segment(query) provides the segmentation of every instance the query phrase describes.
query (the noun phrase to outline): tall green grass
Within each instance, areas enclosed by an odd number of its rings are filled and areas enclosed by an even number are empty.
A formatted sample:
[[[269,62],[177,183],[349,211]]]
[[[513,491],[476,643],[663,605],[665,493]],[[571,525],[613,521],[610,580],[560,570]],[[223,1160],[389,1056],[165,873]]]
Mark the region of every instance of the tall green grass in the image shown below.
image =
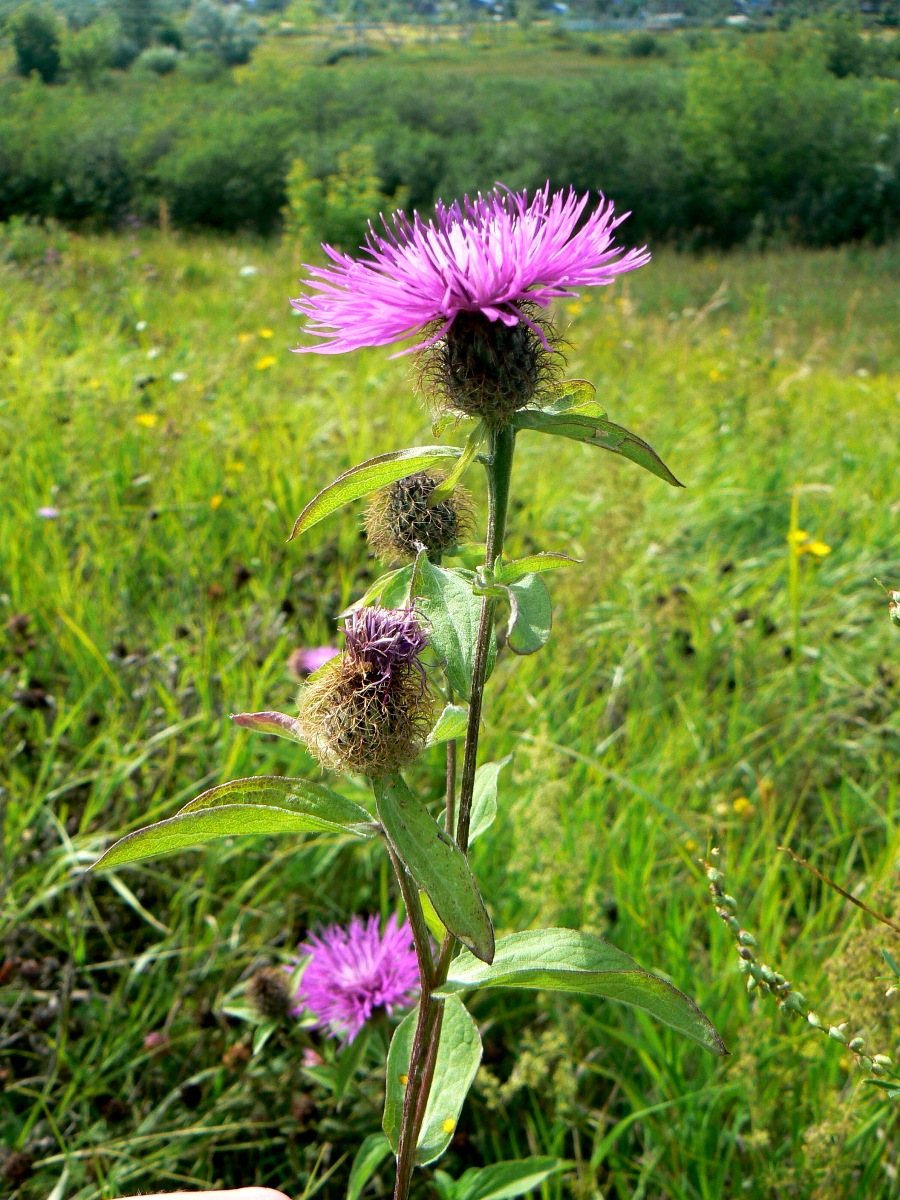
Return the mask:
[[[885,1197],[897,1195],[893,1108],[855,1072],[845,1051],[744,993],[732,944],[709,907],[696,857],[715,843],[762,957],[789,976],[823,1015],[845,1019],[890,1053],[900,1040],[887,986],[878,948],[892,938],[776,851],[786,842],[852,890],[890,910],[896,895],[899,647],[874,576],[896,586],[900,388],[896,297],[898,249],[694,258],[664,254],[622,286],[560,308],[573,374],[594,380],[612,418],[648,437],[688,488],[679,493],[612,456],[523,434],[518,445],[510,552],[561,549],[586,561],[550,583],[557,609],[551,646],[532,660],[501,654],[486,715],[485,754],[512,754],[495,829],[476,846],[475,868],[501,931],[543,921],[594,929],[696,997],[720,1028],[733,1055],[718,1063],[631,1012],[607,1004],[525,997],[477,1000],[487,1061],[448,1161],[450,1169],[530,1152],[559,1152],[574,1163],[561,1189],[578,1197]],[[0,1127],[5,1142],[33,1159],[5,1180],[16,1200],[83,1200],[182,1184],[268,1182],[297,1195],[341,1196],[355,1144],[380,1124],[380,1073],[388,1030],[377,1030],[342,1102],[317,1079],[302,1030],[283,1031],[251,1058],[247,1028],[222,1014],[223,999],[257,963],[287,959],[310,925],[398,906],[380,856],[326,840],[239,840],[86,881],[82,869],[112,837],[171,812],[202,787],[246,773],[315,771],[304,750],[235,730],[228,712],[293,704],[289,651],[334,640],[336,615],[374,575],[354,510],[287,545],[291,522],[315,489],[364,456],[433,438],[410,386],[408,362],[372,352],[335,360],[289,354],[300,328],[285,300],[297,287],[288,256],[269,244],[142,236],[71,240],[60,264],[5,268],[0,289],[0,581],[3,855]],[[801,526],[832,549],[822,560],[803,555],[797,593],[788,591],[788,520],[796,490]],[[426,797],[439,795],[441,762],[434,750],[414,779]]]

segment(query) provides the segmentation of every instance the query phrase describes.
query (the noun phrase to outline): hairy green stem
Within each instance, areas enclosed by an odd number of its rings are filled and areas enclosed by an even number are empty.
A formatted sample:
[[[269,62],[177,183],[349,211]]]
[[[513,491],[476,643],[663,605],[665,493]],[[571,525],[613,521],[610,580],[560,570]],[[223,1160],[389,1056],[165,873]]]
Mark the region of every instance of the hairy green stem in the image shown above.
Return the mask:
[[[456,941],[449,933],[444,939],[435,965],[429,945],[426,961],[420,953],[417,926],[425,924],[418,893],[401,864],[393,859],[413,932],[419,963],[422,988],[406,1086],[398,1151],[394,1200],[407,1200],[415,1159],[415,1149],[427,1105],[436,1064],[444,1005],[432,993],[446,980]],[[447,743],[447,792],[445,820],[448,833],[455,833],[460,850],[467,853],[483,698],[497,602],[486,597],[482,605],[473,666],[473,677],[461,777],[458,816],[454,822],[456,803],[456,742]],[[487,466],[489,497],[486,563],[490,569],[503,551],[514,448],[515,432],[510,426],[491,431]]]
[[[463,853],[467,853],[484,688],[487,672],[496,606],[496,600],[486,597],[483,601],[476,644],[471,693],[461,780],[456,840]],[[515,429],[507,426],[491,432],[488,464],[489,514],[486,550],[486,566],[491,569],[503,550],[515,440]]]

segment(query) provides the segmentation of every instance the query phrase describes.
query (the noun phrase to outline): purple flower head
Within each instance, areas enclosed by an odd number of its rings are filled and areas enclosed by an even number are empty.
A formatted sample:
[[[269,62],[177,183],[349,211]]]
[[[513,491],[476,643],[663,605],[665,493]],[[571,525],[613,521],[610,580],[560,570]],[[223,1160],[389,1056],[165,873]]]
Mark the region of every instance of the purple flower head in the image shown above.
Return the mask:
[[[314,673],[326,663],[340,653],[336,647],[328,646],[320,646],[312,648],[298,648],[291,653],[288,660],[288,668],[295,676],[302,677]]]
[[[417,658],[427,644],[427,635],[421,626],[414,608],[392,609],[377,607],[365,607],[355,610],[346,618],[345,627],[347,657],[354,662],[364,661],[380,672],[379,682],[389,682],[395,670],[413,665],[422,670]]]
[[[408,924],[399,925],[395,916],[390,917],[382,935],[376,915],[365,920],[353,916],[348,927],[332,926],[309,938],[300,949],[311,956],[303,974],[295,1016],[307,1010],[317,1018],[316,1025],[351,1043],[376,1010],[382,1009],[393,1016],[395,1009],[412,1006],[419,983],[418,965]]]
[[[36,515],[42,519],[49,520],[57,519],[60,515],[60,510],[54,506],[41,506],[36,511]]]
[[[411,221],[400,211],[383,221],[384,235],[370,227],[360,260],[324,246],[335,267],[309,267],[308,293],[291,304],[307,318],[306,331],[323,341],[303,351],[337,353],[396,342],[439,321],[439,331],[413,349],[433,344],[447,333],[459,313],[477,313],[511,327],[529,319],[522,302],[547,307],[554,298],[574,295],[573,288],[610,284],[618,274],[643,266],[650,257],[644,248],[627,252],[613,242],[613,232],[628,214],[615,218],[613,203],[604,201],[581,223],[590,198],[570,190],[551,193],[549,182],[529,200],[527,192],[514,193],[498,185],[492,192],[446,206],[438,202],[434,217],[426,222],[416,213]]]

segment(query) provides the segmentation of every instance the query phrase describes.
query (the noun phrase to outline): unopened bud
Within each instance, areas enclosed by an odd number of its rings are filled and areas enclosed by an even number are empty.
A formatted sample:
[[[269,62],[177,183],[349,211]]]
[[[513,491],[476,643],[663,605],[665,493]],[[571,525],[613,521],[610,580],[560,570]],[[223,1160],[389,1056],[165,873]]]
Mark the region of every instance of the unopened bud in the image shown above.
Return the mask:
[[[847,1044],[847,1037],[839,1027],[835,1026],[831,1026],[828,1031],[828,1036],[833,1039],[845,1045]]]
[[[824,1023],[815,1012],[810,1011],[807,1016],[808,1023],[815,1028],[820,1029],[824,1028]]]
[[[247,996],[259,1015],[270,1020],[279,1020],[288,1016],[293,1002],[286,973],[276,968],[264,968],[253,975],[247,986]]]
[[[758,944],[754,936],[745,930],[740,930],[738,937],[738,939],[741,945],[752,947],[756,948]]]
[[[886,1066],[892,1065],[892,1059],[890,1056],[883,1054],[877,1054],[873,1057],[873,1061],[879,1064]]]
[[[458,485],[451,495],[430,507],[429,500],[436,487],[447,477],[440,471],[422,472],[407,476],[376,492],[367,506],[365,525],[368,541],[373,553],[385,562],[414,559],[420,548],[424,548],[429,559],[436,560],[454,548],[471,529],[474,509],[470,493]]]
[[[857,1036],[850,1040],[847,1047],[852,1051],[858,1053],[864,1048],[865,1044],[864,1038]]]

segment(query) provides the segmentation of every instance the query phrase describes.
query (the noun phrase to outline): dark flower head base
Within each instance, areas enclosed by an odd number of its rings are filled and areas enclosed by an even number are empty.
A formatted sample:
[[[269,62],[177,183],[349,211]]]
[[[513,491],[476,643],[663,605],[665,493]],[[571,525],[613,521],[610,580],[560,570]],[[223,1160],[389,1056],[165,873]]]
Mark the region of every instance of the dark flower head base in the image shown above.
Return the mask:
[[[389,774],[409,764],[421,751],[433,719],[433,705],[420,655],[428,640],[412,609],[385,609],[374,607],[357,610],[346,620],[346,652],[326,664],[311,680],[299,698],[298,731],[319,761],[330,769],[364,774],[373,778]]]
[[[465,488],[458,486],[446,500],[429,507],[428,501],[434,490],[446,477],[444,472],[432,471],[410,475],[377,492],[370,501],[366,511],[365,526],[369,545],[373,553],[382,561],[413,560],[423,547],[430,560],[435,561],[452,549],[471,531],[474,512],[471,496]]]
[[[418,384],[433,411],[454,413],[485,420],[488,426],[502,426],[517,411],[534,402],[547,387],[562,377],[563,358],[558,337],[549,318],[534,305],[524,301],[518,306],[525,319],[511,326],[498,321],[492,322],[480,312],[462,312],[438,341],[418,353]]]

